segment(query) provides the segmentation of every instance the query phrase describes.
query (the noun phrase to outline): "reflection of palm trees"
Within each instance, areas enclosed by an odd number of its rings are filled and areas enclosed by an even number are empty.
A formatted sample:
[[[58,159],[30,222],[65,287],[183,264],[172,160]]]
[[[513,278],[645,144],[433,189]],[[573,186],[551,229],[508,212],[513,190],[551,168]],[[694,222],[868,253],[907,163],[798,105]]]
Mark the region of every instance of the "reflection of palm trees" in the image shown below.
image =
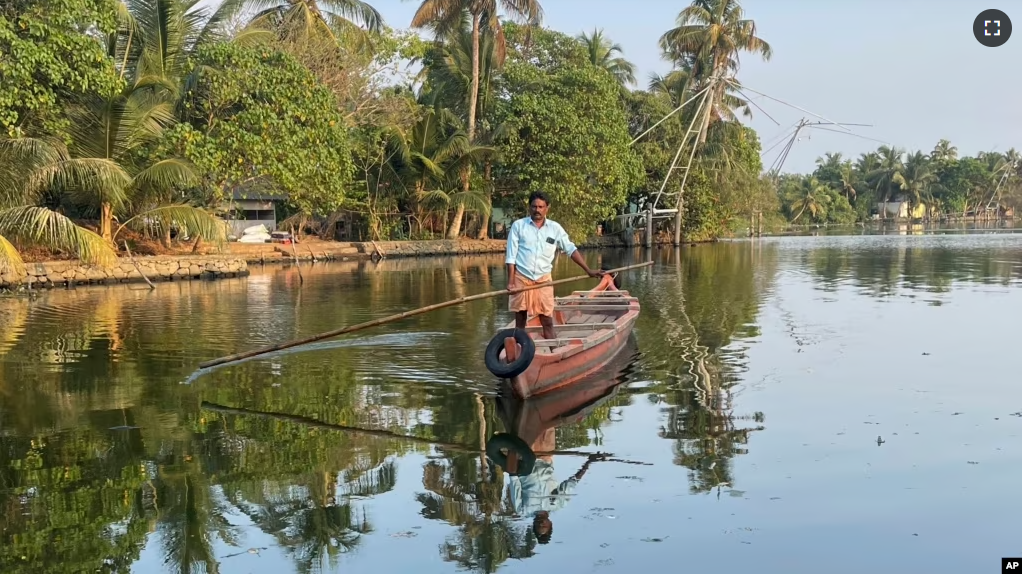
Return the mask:
[[[457,563],[462,569],[480,573],[492,573],[508,559],[524,559],[532,556],[536,544],[534,536],[528,527],[514,524],[505,519],[483,523],[475,531],[461,530],[454,536],[447,539],[441,546],[441,555],[445,560]]]
[[[160,503],[157,520],[157,529],[165,552],[164,561],[167,567],[181,573],[192,573],[196,572],[219,573],[219,565],[213,550],[213,535],[230,545],[237,544],[237,529],[226,519],[227,509],[224,498],[215,496],[206,476],[195,463],[187,462],[174,468],[161,470],[156,482],[156,498]]]
[[[455,562],[463,569],[475,572],[492,573],[508,558],[525,558],[531,556],[535,542],[528,528],[511,523],[508,519],[514,512],[502,497],[504,489],[503,474],[494,473],[491,479],[479,473],[476,459],[468,455],[461,455],[448,460],[428,462],[424,467],[423,483],[428,491],[416,495],[417,501],[423,506],[422,515],[427,518],[446,522],[459,527],[455,534],[447,538],[439,548],[443,560]]]
[[[647,308],[658,312],[658,330],[665,334],[665,343],[678,353],[681,387],[667,387],[665,394],[669,403],[667,423],[660,436],[675,441],[675,463],[690,468],[691,490],[702,493],[722,484],[731,484],[730,461],[734,455],[744,453],[749,433],[756,429],[737,429],[732,411],[731,387],[735,382],[719,353],[737,329],[749,323],[745,313],[755,313],[758,298],[767,289],[765,278],[754,278],[748,262],[740,262],[748,277],[735,276],[734,268],[722,267],[716,253],[706,250],[701,252],[689,252],[688,260],[683,262],[680,251],[674,252],[675,286],[653,290],[646,296],[654,300]],[[721,294],[722,281],[737,289],[734,294]],[[711,276],[716,280],[707,284],[701,279]],[[760,422],[761,416],[757,413],[753,418]],[[730,302],[728,296],[739,299]]]

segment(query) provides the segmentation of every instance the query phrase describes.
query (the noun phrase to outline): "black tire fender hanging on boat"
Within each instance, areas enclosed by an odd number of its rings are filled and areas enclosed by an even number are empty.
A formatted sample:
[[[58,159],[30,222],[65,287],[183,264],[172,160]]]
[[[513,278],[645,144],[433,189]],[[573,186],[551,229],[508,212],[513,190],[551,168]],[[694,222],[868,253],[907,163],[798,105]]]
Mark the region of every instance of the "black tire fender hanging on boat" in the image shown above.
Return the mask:
[[[535,344],[524,329],[506,328],[498,332],[489,343],[485,352],[484,359],[487,369],[496,377],[508,379],[513,378],[526,370],[531,362],[535,354]],[[514,337],[516,341],[522,348],[519,355],[514,362],[506,363],[500,358],[500,354],[504,347],[504,340],[508,337]]]
[[[516,435],[505,433],[496,433],[486,443],[486,455],[491,461],[513,476],[525,476],[532,473],[537,457],[528,444],[522,439]],[[509,453],[513,451],[519,455],[519,461],[514,472],[510,472],[507,467],[507,454],[501,450],[506,449]]]

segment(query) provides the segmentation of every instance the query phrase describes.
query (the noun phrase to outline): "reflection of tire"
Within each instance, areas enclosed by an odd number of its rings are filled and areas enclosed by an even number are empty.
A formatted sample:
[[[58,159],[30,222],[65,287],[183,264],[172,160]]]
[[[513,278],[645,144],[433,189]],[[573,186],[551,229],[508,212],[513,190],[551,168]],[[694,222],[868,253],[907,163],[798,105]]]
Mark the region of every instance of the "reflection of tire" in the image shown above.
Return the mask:
[[[506,433],[497,433],[490,438],[486,445],[486,456],[512,476],[525,476],[531,474],[536,461],[536,455],[525,441],[518,436]],[[519,455],[519,461],[514,473],[507,470],[507,456],[501,449],[506,449],[509,453],[513,451]]]
[[[507,328],[500,331],[494,336],[487,346],[484,357],[485,365],[490,372],[500,378],[513,378],[526,370],[531,362],[535,354],[535,344],[524,329]],[[504,347],[504,339],[513,336],[521,348],[519,355],[513,362],[505,363],[499,355]]]

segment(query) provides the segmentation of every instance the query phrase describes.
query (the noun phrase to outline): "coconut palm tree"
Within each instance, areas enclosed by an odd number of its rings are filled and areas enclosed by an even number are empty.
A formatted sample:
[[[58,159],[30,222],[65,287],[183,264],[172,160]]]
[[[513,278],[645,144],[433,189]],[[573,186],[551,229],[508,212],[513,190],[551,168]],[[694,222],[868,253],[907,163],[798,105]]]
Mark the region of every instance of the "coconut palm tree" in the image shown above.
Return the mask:
[[[393,144],[397,149],[390,162],[391,169],[407,183],[412,192],[411,199],[420,215],[422,208],[430,206],[445,209],[451,205],[468,205],[474,210],[486,203],[473,191],[457,192],[459,159],[473,149],[464,131],[460,129],[460,122],[458,117],[442,105],[439,95],[435,93],[420,94],[419,99],[425,110],[418,122],[404,135]],[[416,219],[421,229],[423,217],[419,215]]]
[[[743,10],[737,0],[695,0],[680,12],[676,21],[677,25],[663,34],[659,41],[663,54],[673,62],[681,62],[689,58],[695,64],[692,69],[693,77],[705,82],[714,81],[714,88],[701,124],[699,144],[705,143],[707,129],[712,121],[711,108],[722,108],[726,89],[725,76],[737,72],[739,53],[745,51],[759,54],[766,61],[770,59],[772,51],[768,43],[756,35],[755,21],[746,18]]]
[[[930,155],[931,160],[937,162],[944,162],[955,161],[958,155],[958,151],[956,147],[952,145],[950,141],[946,139],[941,139],[935,146]]]
[[[886,204],[899,184],[895,181],[895,177],[904,169],[903,157],[904,153],[903,149],[883,145],[878,148],[877,155],[877,166],[867,174],[867,179],[878,195],[878,199],[881,203]],[[882,219],[887,217],[887,207],[882,212]]]
[[[383,18],[376,9],[363,0],[246,0],[245,4],[259,10],[250,23],[253,27],[276,30],[285,37],[295,40],[309,40],[317,38],[324,38],[335,42],[345,39],[353,39],[360,43],[365,43],[367,31],[377,33],[383,29]]]
[[[254,29],[232,35],[230,28],[232,19],[244,8],[246,0],[225,0],[214,10],[200,5],[200,0],[124,0],[118,6],[119,27],[108,39],[108,53],[114,59],[121,77],[134,89],[148,89],[158,95],[174,100],[180,99],[187,78],[194,70],[189,60],[199,47],[212,42],[228,40],[242,42],[267,37]]]
[[[448,108],[463,118],[467,118],[468,100],[472,78],[472,36],[467,20],[463,29],[447,31],[447,41],[432,48],[422,75],[425,85],[429,85],[431,93],[445,103]],[[477,104],[478,119],[473,144],[493,150],[482,161],[483,189],[479,191],[488,206],[492,201],[491,167],[497,150],[495,144],[505,135],[505,127],[489,121],[494,100],[494,81],[502,62],[498,58],[497,40],[492,33],[481,34],[480,45],[479,71],[480,83]],[[478,212],[481,220],[477,239],[486,239],[489,225],[489,210]],[[455,213],[456,219],[461,223],[461,214]],[[462,196],[471,193],[463,188]]]
[[[799,196],[789,204],[789,213],[798,211],[791,221],[793,223],[799,220],[804,213],[808,211],[812,217],[816,217],[823,209],[823,199],[827,193],[827,187],[811,175],[802,179],[799,184],[798,190]]]
[[[857,176],[856,171],[851,160],[845,160],[841,165],[839,169],[839,183],[841,191],[845,195],[847,200],[851,203],[855,200],[857,192],[855,188],[857,181]]]
[[[505,42],[498,12],[503,9],[514,17],[525,20],[528,26],[539,25],[542,20],[543,10],[538,0],[423,0],[412,19],[411,26],[417,28],[432,27],[439,38],[452,30],[461,30],[467,14],[471,22],[471,47],[472,79],[468,94],[467,135],[471,142],[475,142],[477,125],[478,100],[480,85],[480,56],[481,34],[484,27],[493,35],[497,62],[503,62],[505,55]],[[447,234],[450,239],[455,239],[460,234],[464,205],[459,203]],[[470,166],[466,166],[466,172],[462,178],[462,192],[469,192],[469,172]]]
[[[910,216],[915,206],[930,198],[930,188],[937,180],[931,161],[921,150],[907,156],[902,170],[893,175],[892,182],[897,185],[899,189],[905,193],[910,200]]]
[[[698,92],[702,85],[701,79],[695,77],[691,66],[687,63],[684,67],[674,69],[664,75],[651,74],[648,86],[649,91],[667,98],[671,103],[673,107],[677,107],[687,100],[692,92]],[[735,89],[729,85],[724,88],[724,93],[720,102],[711,104],[708,108],[712,121],[722,120],[733,121],[737,118],[736,111],[741,111],[742,115],[748,118],[753,116],[748,101],[736,95]]]
[[[176,223],[201,238],[221,243],[226,237],[225,224],[201,208],[144,201],[154,197],[169,197],[169,191],[193,183],[195,175],[189,163],[181,159],[170,157],[151,163],[139,162],[138,158],[154,144],[173,121],[173,103],[153,99],[149,93],[127,91],[104,97],[96,96],[69,110],[72,121],[68,146],[59,140],[33,139],[9,140],[0,145],[0,165],[9,166],[0,176],[5,208],[0,215],[0,234],[11,234],[28,243],[40,243],[75,253],[84,260],[105,263],[112,262],[115,233],[113,222],[119,216],[125,224],[132,223],[145,230],[155,230]],[[95,234],[74,226],[64,216],[40,206],[46,196],[55,193],[62,205],[76,207],[83,215],[98,214],[100,242],[96,242]],[[10,242],[1,242],[7,263],[16,265],[20,262],[12,256]]]
[[[611,73],[622,86],[634,85],[636,81],[635,74],[635,65],[622,56],[623,52],[621,45],[613,42],[603,34],[603,29],[599,30],[595,28],[590,35],[583,31],[575,38],[585,47],[590,63]]]

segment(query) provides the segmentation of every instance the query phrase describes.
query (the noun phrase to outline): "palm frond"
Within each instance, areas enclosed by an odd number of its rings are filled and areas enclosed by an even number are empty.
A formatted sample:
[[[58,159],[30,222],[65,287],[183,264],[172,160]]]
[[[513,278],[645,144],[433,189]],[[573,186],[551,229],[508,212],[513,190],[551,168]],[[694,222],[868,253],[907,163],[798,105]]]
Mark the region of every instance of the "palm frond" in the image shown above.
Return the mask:
[[[72,253],[83,262],[105,266],[113,265],[117,260],[117,255],[113,248],[96,233],[81,227],[65,216],[47,208],[32,206],[21,206],[0,211],[0,234],[23,242]]]
[[[180,228],[188,235],[201,237],[204,241],[208,241],[220,245],[226,241],[228,232],[228,224],[204,209],[184,204],[162,205],[137,214],[122,223],[113,236],[115,241],[118,234],[126,227],[148,233],[158,233],[164,231],[163,226],[176,224]]]
[[[37,191],[53,186],[85,192],[92,197],[109,203],[115,208],[119,208],[127,202],[127,190],[133,181],[122,166],[112,160],[104,158],[71,158],[39,167],[28,178],[28,190]]]
[[[462,204],[466,211],[489,215],[491,211],[491,205],[488,196],[482,192],[477,190],[447,192],[438,189],[419,192],[416,196],[417,200],[423,204],[429,206],[436,210],[442,211]]]
[[[379,12],[370,4],[362,0],[321,0],[322,3],[332,12],[348,20],[365,26],[368,31],[375,33],[379,33],[383,28],[383,18]]]
[[[9,272],[13,272],[19,275],[24,274],[24,263],[17,248],[0,233],[0,273]]]
[[[409,158],[415,163],[420,164],[424,173],[438,180],[443,179],[445,172],[444,168],[432,159],[418,152],[412,151]]]
[[[144,190],[166,191],[178,186],[186,186],[196,181],[197,177],[192,164],[186,160],[175,158],[169,158],[157,162],[139,172],[134,179],[134,183],[137,188]]]
[[[228,29],[230,22],[242,12],[246,5],[247,0],[223,0],[213,13],[209,17],[198,34],[197,39],[197,44],[204,44],[210,42],[226,39],[230,32]]]
[[[232,42],[244,47],[250,47],[265,44],[272,41],[275,37],[272,31],[249,26],[240,31],[231,38]]]
[[[490,216],[491,210],[491,205],[488,196],[478,190],[470,190],[468,191],[458,191],[450,194],[450,199],[452,206],[463,205],[466,211]]]
[[[13,207],[32,204],[39,190],[31,188],[25,184],[38,167],[58,162],[68,157],[68,153],[62,141],[43,138],[23,138],[0,139],[0,207]]]
[[[441,22],[463,21],[462,1],[458,0],[423,0],[413,17],[410,26],[414,28],[423,28]]]

